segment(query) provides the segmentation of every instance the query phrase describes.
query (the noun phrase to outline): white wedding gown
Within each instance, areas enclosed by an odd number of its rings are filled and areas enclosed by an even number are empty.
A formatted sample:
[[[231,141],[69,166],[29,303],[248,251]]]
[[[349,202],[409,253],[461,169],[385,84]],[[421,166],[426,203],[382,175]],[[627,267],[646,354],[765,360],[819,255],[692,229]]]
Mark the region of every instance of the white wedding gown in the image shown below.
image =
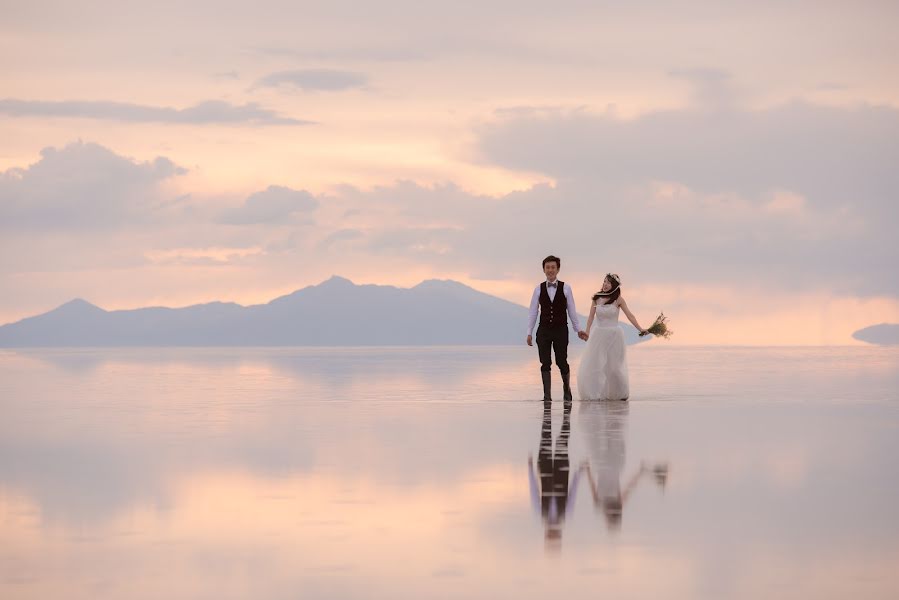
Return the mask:
[[[618,323],[620,309],[615,304],[597,305],[587,344],[577,371],[577,387],[580,400],[626,400],[629,396],[629,381],[626,357],[626,348],[623,333]]]

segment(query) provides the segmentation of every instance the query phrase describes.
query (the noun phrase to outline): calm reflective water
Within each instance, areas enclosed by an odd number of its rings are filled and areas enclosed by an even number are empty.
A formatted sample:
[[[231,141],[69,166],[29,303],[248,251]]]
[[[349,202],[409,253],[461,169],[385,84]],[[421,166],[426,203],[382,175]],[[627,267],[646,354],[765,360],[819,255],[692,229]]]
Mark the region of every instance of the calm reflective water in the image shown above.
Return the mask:
[[[895,463],[899,450],[899,350],[876,348],[674,348],[655,342],[629,349],[632,397],[628,403],[556,403],[544,411],[535,350],[525,348],[225,349],[0,350],[0,598],[588,598],[611,595],[638,598],[899,598],[899,485]]]

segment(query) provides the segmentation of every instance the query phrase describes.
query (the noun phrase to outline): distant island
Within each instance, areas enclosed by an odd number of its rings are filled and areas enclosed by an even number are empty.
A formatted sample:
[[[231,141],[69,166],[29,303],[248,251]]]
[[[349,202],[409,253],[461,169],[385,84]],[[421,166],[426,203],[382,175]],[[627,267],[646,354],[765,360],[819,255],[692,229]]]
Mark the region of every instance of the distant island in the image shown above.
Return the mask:
[[[882,323],[864,328],[857,331],[852,334],[852,338],[865,342],[878,345],[899,345],[899,324]]]
[[[49,312],[0,327],[0,347],[219,346],[370,346],[427,345],[524,345],[527,320],[527,308],[450,280],[427,280],[409,289],[378,285],[357,285],[347,279],[335,276],[317,285],[306,287],[261,305],[242,306],[235,303],[214,302],[181,308],[152,307],[129,310],[107,311],[81,299],[75,299]],[[622,323],[626,341],[631,344],[643,341],[631,325]]]

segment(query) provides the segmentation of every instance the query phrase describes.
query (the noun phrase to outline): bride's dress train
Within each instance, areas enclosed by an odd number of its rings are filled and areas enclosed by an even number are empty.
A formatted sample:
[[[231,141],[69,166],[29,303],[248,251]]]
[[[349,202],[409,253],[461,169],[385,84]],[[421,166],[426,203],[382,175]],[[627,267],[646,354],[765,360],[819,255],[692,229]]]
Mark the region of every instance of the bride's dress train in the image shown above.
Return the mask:
[[[577,371],[577,387],[580,400],[626,400],[629,396],[629,381],[626,357],[626,347],[623,333],[618,324],[619,308],[615,304],[597,305],[592,327],[589,332],[589,338]]]

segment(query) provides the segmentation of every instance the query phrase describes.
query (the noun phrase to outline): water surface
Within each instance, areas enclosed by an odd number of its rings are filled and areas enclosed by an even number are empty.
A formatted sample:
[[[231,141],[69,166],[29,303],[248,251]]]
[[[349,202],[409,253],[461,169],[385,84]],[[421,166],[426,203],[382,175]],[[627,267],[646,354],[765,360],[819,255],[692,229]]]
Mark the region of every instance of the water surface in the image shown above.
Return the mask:
[[[886,348],[677,348],[654,343],[628,348],[633,398],[628,403],[556,403],[544,411],[535,350],[526,348],[202,349],[63,349],[0,351],[0,598],[520,598],[621,596],[639,598],[893,598],[899,596],[899,519],[895,458],[899,452],[899,351]]]

